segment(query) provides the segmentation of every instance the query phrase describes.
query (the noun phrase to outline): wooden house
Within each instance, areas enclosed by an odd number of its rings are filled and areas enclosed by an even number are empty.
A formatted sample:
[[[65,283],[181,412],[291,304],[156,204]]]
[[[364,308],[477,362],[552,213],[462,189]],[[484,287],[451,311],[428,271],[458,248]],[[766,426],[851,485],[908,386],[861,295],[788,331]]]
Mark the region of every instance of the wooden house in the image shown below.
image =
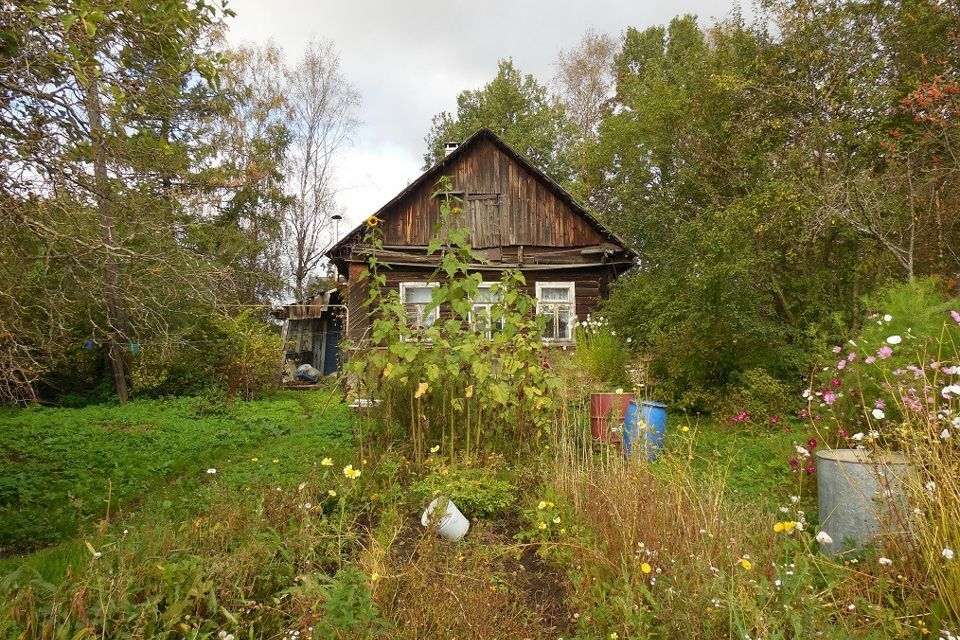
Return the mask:
[[[471,229],[471,243],[478,260],[470,269],[483,275],[484,281],[496,282],[504,269],[518,269],[524,273],[528,294],[538,299],[537,312],[547,317],[546,343],[573,344],[573,321],[595,311],[600,300],[608,296],[611,282],[634,264],[637,255],[619,238],[576,202],[572,196],[489,129],[482,129],[454,148],[449,144],[448,154],[375,213],[383,230],[383,249],[377,254],[389,287],[398,289],[412,323],[429,324],[436,319],[437,311],[424,315],[435,283],[436,257],[426,252],[439,216],[440,201],[432,197],[439,177],[448,176],[452,179],[452,194],[460,198],[465,225]],[[361,344],[370,328],[369,310],[362,306],[369,292],[361,278],[371,247],[365,244],[365,224],[361,224],[336,243],[326,254],[346,280],[347,337],[355,344]]]

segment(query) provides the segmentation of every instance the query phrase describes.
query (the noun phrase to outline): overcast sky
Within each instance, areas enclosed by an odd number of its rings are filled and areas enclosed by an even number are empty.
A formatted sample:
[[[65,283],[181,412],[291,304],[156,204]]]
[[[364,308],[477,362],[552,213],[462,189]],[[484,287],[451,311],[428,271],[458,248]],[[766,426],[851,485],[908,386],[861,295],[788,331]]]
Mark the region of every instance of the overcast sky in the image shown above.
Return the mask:
[[[638,28],[667,23],[675,15],[693,12],[704,26],[727,15],[734,5],[733,0],[677,0],[670,2],[635,0],[592,0],[588,2],[511,0],[488,0],[481,2],[409,0],[231,0],[228,6],[238,13],[230,22],[232,43],[276,41],[293,61],[311,37],[331,39],[340,52],[344,73],[361,93],[360,125],[351,148],[344,153],[339,164],[340,201],[346,210],[347,222],[341,225],[341,233],[378,209],[420,174],[425,143],[432,116],[444,110],[454,112],[459,91],[479,88],[494,77],[499,59],[510,57],[523,73],[532,73],[541,83],[549,83],[555,74],[554,65],[559,50],[574,48],[588,28],[619,37],[629,25]]]

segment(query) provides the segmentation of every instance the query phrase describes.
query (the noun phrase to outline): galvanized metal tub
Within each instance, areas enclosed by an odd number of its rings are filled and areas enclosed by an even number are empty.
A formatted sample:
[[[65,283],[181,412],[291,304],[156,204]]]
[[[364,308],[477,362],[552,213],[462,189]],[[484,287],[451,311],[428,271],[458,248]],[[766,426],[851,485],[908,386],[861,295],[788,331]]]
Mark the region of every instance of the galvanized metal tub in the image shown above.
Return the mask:
[[[902,455],[895,453],[873,454],[866,450],[852,449],[817,450],[817,483],[819,507],[820,530],[826,532],[833,541],[828,544],[821,543],[821,551],[831,555],[863,547],[881,534],[897,534],[904,531],[906,523],[906,488],[904,484],[911,470],[911,465]]]

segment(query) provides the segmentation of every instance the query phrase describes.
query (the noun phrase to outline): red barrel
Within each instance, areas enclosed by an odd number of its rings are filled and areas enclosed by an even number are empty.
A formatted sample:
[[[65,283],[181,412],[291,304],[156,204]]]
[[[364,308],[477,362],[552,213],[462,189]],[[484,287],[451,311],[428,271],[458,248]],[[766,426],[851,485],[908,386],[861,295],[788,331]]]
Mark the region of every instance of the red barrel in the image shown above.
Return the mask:
[[[619,433],[613,433],[610,429],[622,427],[626,411],[631,401],[635,400],[635,393],[592,393],[591,398],[591,430],[593,438],[605,442],[609,442],[620,446],[622,440]]]

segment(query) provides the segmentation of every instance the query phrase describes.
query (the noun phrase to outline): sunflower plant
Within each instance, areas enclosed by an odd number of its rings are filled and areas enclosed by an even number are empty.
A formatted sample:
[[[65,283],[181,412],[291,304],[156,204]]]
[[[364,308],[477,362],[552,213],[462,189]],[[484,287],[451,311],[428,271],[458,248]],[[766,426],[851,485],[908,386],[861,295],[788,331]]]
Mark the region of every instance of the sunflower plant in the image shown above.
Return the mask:
[[[431,279],[439,282],[425,311],[441,310],[439,319],[427,328],[411,325],[397,290],[388,287],[378,255],[383,248],[383,233],[377,218],[368,219],[366,237],[370,249],[363,277],[369,290],[365,304],[373,322],[369,340],[349,364],[362,393],[381,400],[378,410],[390,436],[403,435],[413,447],[413,458],[419,463],[425,460],[433,443],[440,443],[449,461],[475,459],[485,452],[498,451],[515,457],[534,447],[551,426],[560,382],[547,360],[542,345],[543,324],[535,316],[536,302],[520,288],[526,284],[522,272],[507,269],[488,291],[494,301],[488,319],[480,326],[470,314],[483,282],[482,274],[470,271],[479,260],[469,242],[471,230],[460,222],[462,200],[451,194],[451,179],[440,178],[433,196],[438,202],[440,216],[427,251],[437,264]]]

